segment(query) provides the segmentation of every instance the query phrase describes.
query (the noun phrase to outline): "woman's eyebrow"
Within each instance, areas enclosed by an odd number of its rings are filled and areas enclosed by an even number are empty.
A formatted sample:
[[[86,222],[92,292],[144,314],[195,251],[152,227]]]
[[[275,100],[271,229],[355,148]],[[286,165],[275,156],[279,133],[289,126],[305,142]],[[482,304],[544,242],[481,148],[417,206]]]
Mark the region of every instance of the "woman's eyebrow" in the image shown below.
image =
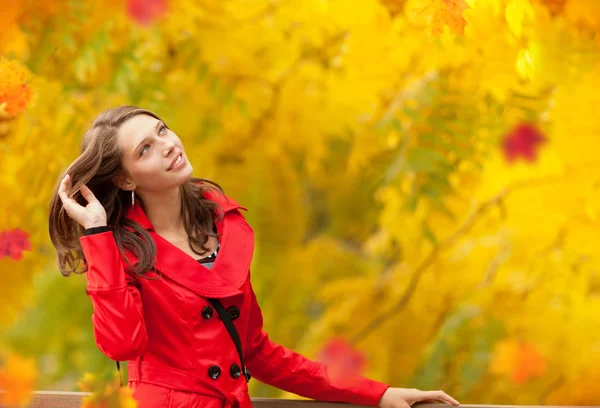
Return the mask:
[[[133,151],[133,153],[134,157],[140,146],[144,144],[151,136],[146,136],[135,148]],[[163,122],[159,120],[155,126],[155,131],[158,132],[161,126],[162,124],[163,126]]]
[[[135,148],[132,153],[134,157],[136,156],[136,152],[139,150],[140,146],[141,146],[148,141],[149,138],[150,140],[150,136],[146,136]]]

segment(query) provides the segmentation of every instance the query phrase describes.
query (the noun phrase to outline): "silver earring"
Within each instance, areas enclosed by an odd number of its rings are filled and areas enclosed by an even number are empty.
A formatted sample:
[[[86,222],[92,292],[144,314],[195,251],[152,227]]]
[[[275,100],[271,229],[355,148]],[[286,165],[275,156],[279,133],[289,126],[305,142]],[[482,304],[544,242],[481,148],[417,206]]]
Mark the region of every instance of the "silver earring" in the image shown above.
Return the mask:
[[[132,193],[131,196],[131,204],[133,208],[135,205],[135,194],[133,189],[131,192]]]

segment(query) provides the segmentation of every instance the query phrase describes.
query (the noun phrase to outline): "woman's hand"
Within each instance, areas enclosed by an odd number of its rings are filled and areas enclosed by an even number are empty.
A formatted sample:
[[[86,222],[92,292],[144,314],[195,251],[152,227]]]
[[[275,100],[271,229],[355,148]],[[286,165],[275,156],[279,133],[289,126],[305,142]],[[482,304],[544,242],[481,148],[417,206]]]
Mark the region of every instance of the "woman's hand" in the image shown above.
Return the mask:
[[[453,405],[459,405],[459,402],[442,391],[423,391],[412,388],[388,388],[381,398],[379,405],[380,408],[408,408],[418,402],[432,402],[437,401]]]
[[[107,217],[105,209],[86,185],[82,185],[80,190],[82,195],[88,203],[85,208],[72,198],[67,195],[67,189],[72,186],[70,176],[67,174],[62,180],[58,190],[59,196],[63,204],[64,209],[71,218],[85,228],[98,227],[107,225]]]

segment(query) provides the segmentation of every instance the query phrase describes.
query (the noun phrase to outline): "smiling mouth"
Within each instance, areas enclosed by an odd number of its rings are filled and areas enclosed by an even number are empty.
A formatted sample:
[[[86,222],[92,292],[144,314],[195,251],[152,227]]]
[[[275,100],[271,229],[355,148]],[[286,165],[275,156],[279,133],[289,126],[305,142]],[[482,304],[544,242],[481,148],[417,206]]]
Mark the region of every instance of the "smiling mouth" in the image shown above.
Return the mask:
[[[171,170],[176,167],[180,164],[181,164],[183,160],[183,156],[182,153],[180,153],[167,170],[167,171]]]

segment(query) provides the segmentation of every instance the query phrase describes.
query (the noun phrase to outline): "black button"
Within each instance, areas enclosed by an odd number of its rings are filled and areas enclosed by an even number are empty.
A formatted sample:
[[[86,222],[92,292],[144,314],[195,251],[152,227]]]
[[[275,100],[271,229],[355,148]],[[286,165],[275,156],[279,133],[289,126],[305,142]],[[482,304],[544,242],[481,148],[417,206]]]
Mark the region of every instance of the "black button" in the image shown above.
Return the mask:
[[[214,365],[210,367],[208,371],[208,374],[211,379],[216,380],[218,379],[221,373],[221,371],[220,367]]]
[[[227,310],[230,317],[233,320],[237,319],[240,315],[240,310],[239,308],[235,306],[232,306],[227,309]]]
[[[230,372],[231,376],[235,379],[239,378],[241,375],[241,369],[239,365],[235,364],[233,364],[230,368]]]
[[[213,309],[211,306],[207,306],[203,308],[202,313],[202,317],[205,319],[210,319],[213,315]]]

